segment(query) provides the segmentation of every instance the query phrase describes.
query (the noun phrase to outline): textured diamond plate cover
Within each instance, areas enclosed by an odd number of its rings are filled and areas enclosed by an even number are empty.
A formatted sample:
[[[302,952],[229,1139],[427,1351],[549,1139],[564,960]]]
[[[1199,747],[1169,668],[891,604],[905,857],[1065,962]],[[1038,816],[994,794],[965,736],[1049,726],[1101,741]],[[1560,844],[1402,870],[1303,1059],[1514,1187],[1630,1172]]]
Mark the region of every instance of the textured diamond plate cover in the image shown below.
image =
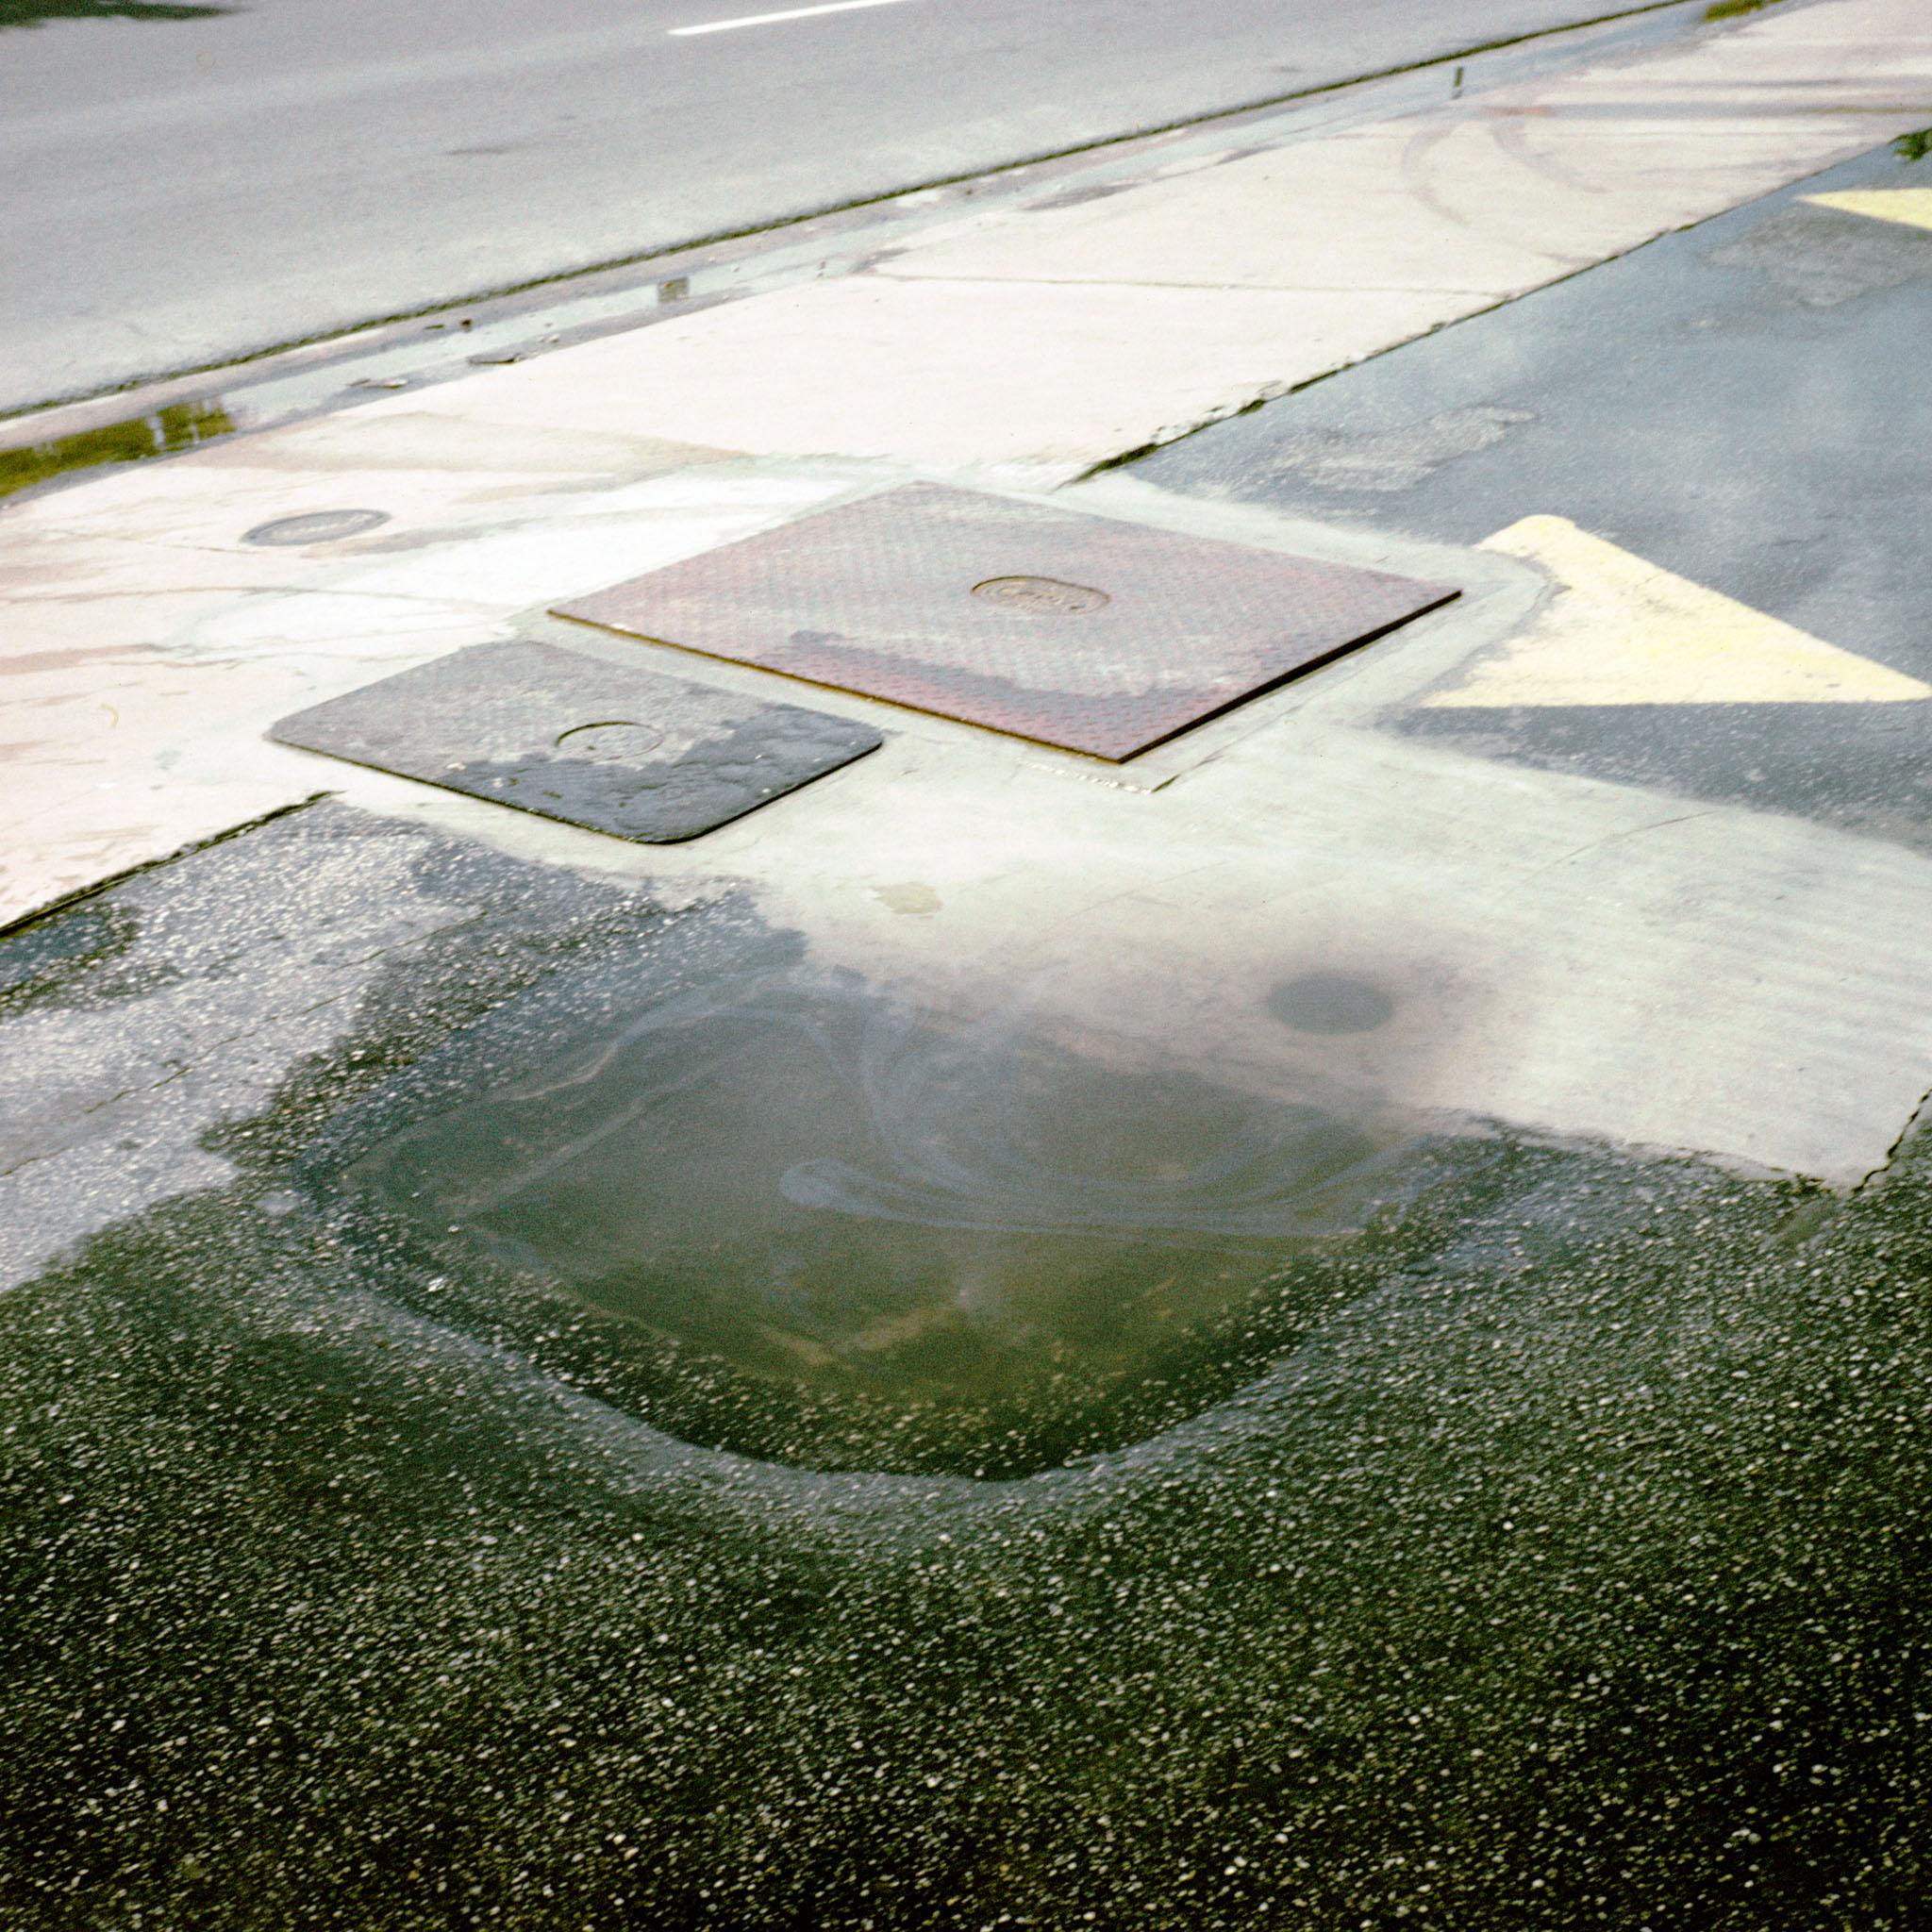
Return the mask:
[[[528,641],[481,644],[379,681],[282,720],[270,732],[274,739],[630,840],[657,843],[683,841],[723,824],[878,747],[883,737],[868,726],[797,707],[766,703]]]
[[[558,607],[558,614],[1119,762],[1457,596],[1454,588],[941,486],[914,485],[816,514]]]

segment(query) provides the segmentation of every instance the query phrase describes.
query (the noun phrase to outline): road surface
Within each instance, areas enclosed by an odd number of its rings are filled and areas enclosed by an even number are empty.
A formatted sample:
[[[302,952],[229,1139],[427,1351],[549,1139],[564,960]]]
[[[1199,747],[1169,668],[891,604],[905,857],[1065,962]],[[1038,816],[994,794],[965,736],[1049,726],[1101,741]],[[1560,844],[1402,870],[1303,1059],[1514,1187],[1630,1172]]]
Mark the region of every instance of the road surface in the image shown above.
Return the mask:
[[[757,0],[479,0],[457,15],[429,0],[267,0],[233,7],[98,0],[4,0],[0,13],[0,411],[86,394],[384,318],[1624,9],[1594,0],[1235,0],[1207,9],[1151,0],[878,0],[761,18]]]

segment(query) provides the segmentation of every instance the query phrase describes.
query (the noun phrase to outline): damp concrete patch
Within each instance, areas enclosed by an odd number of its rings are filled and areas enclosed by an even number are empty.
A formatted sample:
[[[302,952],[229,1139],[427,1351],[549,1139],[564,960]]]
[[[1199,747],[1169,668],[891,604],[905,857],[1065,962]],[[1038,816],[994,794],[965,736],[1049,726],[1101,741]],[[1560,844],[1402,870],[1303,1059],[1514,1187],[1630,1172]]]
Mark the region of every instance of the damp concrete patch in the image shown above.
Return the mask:
[[[557,608],[558,614],[1115,761],[1125,759],[1457,597],[1456,588],[966,491],[917,484],[827,510]]]
[[[713,829],[877,749],[883,736],[864,724],[788,705],[772,704],[525,640],[480,645],[407,671],[283,720],[271,732],[276,740],[641,843],[676,842]]]

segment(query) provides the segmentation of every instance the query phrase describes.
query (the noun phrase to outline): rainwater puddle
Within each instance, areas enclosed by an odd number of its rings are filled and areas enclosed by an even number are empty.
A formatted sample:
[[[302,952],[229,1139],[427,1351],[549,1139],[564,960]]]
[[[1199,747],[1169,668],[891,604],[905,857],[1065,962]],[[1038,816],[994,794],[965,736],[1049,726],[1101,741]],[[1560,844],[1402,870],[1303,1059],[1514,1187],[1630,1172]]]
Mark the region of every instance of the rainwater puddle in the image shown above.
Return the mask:
[[[561,1291],[598,1317],[596,1348],[649,1419],[688,1440],[810,1467],[935,1468],[1009,1475],[1132,1440],[1242,1387],[1292,1334],[1297,1263],[1317,1264],[1375,1209],[1417,1186],[1412,1135],[1316,1108],[1265,1101],[1145,1053],[1060,1041],[1003,1018],[962,1026],[896,1006],[853,986],[808,985],[784,974],[714,987],[555,1036],[514,1073],[385,1137],[348,1169],[350,1188],[461,1273],[464,1256]]]
[[[38,443],[0,451],[0,499],[44,483],[63,475],[172,454],[227,435],[238,426],[226,408],[217,402],[183,402],[140,417]]]

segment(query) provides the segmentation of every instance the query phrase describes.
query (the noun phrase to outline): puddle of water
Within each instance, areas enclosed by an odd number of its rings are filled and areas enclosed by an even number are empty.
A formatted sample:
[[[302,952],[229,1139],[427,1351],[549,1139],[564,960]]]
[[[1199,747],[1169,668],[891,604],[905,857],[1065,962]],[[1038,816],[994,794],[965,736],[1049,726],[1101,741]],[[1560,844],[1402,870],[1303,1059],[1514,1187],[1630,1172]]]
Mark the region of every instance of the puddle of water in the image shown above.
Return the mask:
[[[1316,1108],[1264,1102],[1174,1063],[1056,1041],[1023,1024],[948,1025],[846,987],[805,986],[778,976],[700,991],[554,1041],[520,1074],[389,1135],[348,1170],[352,1189],[444,1252],[462,1248],[567,1292],[664,1349],[647,1397],[653,1420],[694,1441],[819,1466],[903,1466],[894,1435],[917,1410],[925,1445],[914,1461],[1012,1471],[1113,1442],[1124,1393],[1197,1382],[1205,1359],[1214,1400],[1253,1374],[1226,1341],[1298,1256],[1315,1255],[1415,1183],[1408,1134]]]
[[[194,401],[173,405],[147,415],[32,445],[0,451],[0,499],[65,474],[175,453],[230,434],[239,426],[225,407],[217,401]]]

